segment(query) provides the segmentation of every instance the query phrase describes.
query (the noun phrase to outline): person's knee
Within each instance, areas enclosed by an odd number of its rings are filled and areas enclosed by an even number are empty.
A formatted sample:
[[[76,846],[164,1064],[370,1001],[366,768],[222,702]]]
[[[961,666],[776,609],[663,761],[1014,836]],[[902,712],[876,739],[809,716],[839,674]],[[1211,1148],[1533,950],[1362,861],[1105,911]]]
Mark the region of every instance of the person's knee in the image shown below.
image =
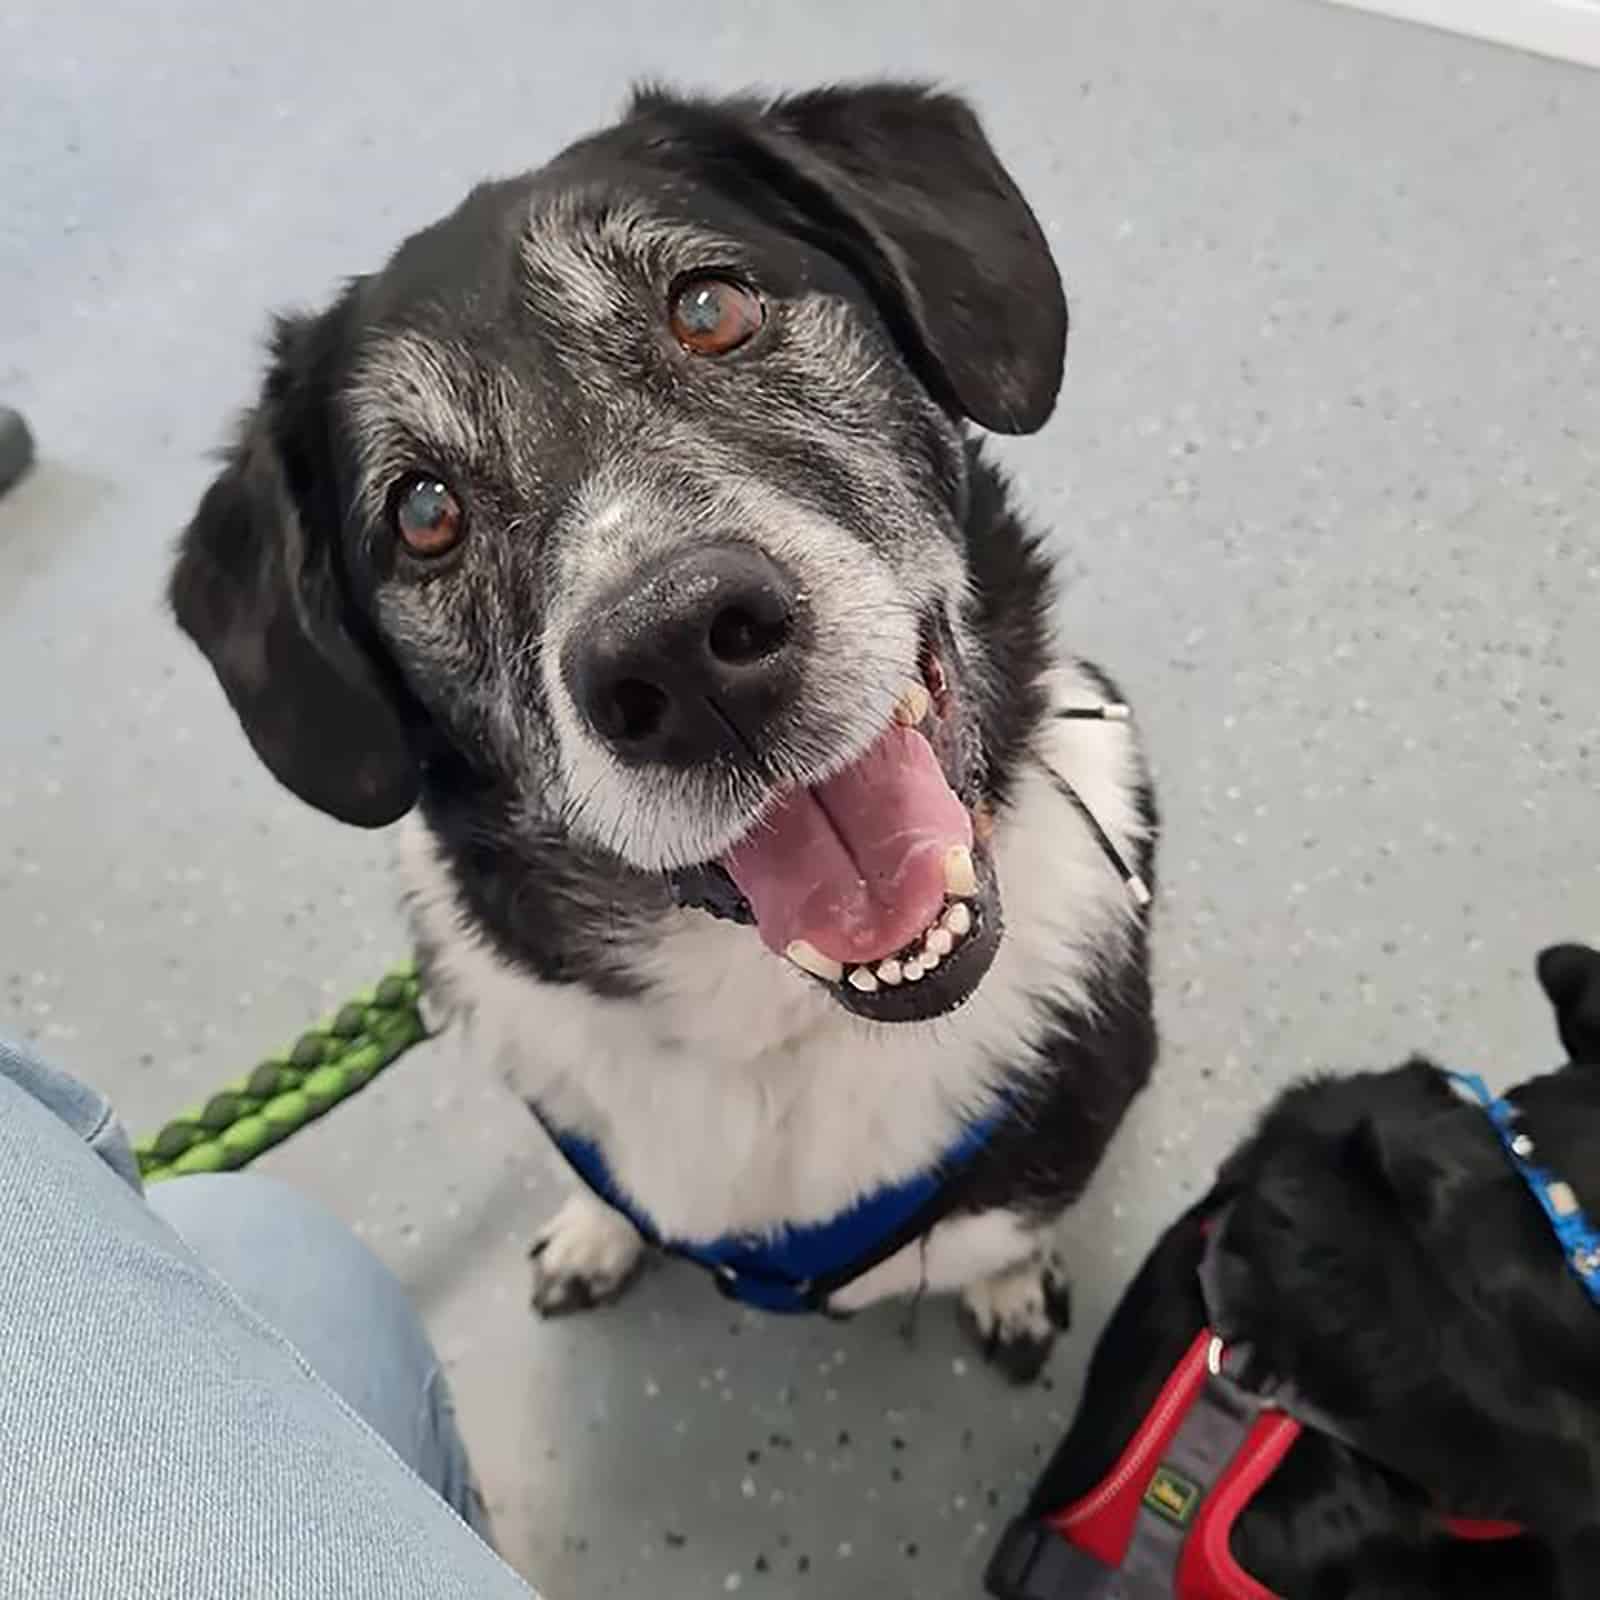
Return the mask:
[[[217,1174],[172,1179],[151,1187],[149,1202],[201,1260],[255,1313],[293,1344],[312,1369],[416,1469],[430,1476],[427,1401],[438,1360],[400,1281],[336,1216],[286,1183],[253,1174]]]

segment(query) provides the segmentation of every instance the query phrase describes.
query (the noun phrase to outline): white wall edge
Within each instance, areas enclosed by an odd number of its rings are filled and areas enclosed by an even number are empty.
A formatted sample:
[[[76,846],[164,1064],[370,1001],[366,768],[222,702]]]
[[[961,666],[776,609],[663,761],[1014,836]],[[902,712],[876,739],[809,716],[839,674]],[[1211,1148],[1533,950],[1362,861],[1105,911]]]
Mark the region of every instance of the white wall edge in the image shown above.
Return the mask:
[[[1600,0],[1329,0],[1334,4],[1417,23],[1600,69]]]

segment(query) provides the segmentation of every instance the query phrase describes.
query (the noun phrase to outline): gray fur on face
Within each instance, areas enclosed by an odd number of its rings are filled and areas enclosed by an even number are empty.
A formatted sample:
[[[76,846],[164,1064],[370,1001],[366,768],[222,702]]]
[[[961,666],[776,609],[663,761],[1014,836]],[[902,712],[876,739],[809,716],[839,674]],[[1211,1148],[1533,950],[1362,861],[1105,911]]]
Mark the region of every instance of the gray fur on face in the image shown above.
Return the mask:
[[[781,785],[816,783],[861,754],[888,724],[896,698],[917,672],[921,626],[936,611],[959,629],[966,571],[930,436],[958,461],[957,432],[905,368],[888,336],[857,306],[821,287],[770,302],[761,350],[724,359],[691,357],[677,347],[666,322],[673,282],[698,270],[754,274],[731,239],[580,190],[535,203],[520,243],[521,294],[528,317],[524,342],[445,339],[412,327],[372,339],[344,400],[361,468],[355,499],[363,518],[378,521],[397,480],[419,468],[444,476],[469,507],[470,531],[458,555],[435,570],[400,565],[379,583],[375,613],[409,680],[440,722],[491,757],[530,818],[557,820],[575,836],[648,871],[704,862],[731,847]],[[560,676],[561,648],[597,602],[661,554],[711,541],[749,541],[794,575],[808,627],[800,690],[764,736],[758,763],[680,771],[624,765],[590,732]]]

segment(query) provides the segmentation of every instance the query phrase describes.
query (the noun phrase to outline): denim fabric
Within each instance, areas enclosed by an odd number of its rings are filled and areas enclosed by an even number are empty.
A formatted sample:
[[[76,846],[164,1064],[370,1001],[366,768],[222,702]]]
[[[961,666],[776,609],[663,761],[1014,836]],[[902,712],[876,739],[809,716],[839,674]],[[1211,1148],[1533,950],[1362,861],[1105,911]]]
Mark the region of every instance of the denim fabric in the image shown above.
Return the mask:
[[[0,1596],[5,1600],[288,1600],[528,1600],[529,1591],[467,1526],[481,1515],[444,1386],[429,1344],[399,1285],[341,1224],[283,1185],[243,1175],[174,1180],[142,1198],[127,1141],[102,1097],[0,1043]]]

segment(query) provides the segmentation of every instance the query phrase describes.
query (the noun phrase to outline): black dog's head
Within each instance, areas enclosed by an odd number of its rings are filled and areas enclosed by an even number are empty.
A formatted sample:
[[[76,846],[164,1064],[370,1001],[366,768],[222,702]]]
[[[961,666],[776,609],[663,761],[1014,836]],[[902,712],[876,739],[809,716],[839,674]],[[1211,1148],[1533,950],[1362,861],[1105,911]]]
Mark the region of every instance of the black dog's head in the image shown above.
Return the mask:
[[[1227,1323],[1245,1330],[1266,1372],[1289,1377],[1364,1449],[1462,1514],[1499,1515],[1557,1533],[1600,1521],[1600,1313],[1571,1272],[1545,1216],[1510,1164],[1483,1110],[1460,1099],[1434,1064],[1419,1060],[1396,1070],[1314,1082],[1284,1095],[1221,1173],[1218,1196],[1232,1200],[1218,1267]],[[1509,1094],[1537,1162],[1571,1185],[1589,1217],[1600,1218],[1600,952],[1569,944],[1544,952],[1538,969],[1572,1063]]]
[[[1223,1167],[1214,1188],[1168,1229],[1121,1300],[1095,1350],[1077,1417],[1032,1494],[1025,1517],[1033,1522],[1074,1504],[1109,1481],[1140,1424],[1155,1415],[1163,1386],[1203,1330],[1221,1334],[1244,1360],[1243,1382],[1267,1392],[1286,1383],[1313,1424],[1247,1502],[1229,1536],[1229,1550],[1252,1578],[1286,1600],[1510,1600],[1592,1595],[1600,1533],[1600,1318],[1480,1106],[1462,1102],[1438,1067],[1419,1058],[1395,1069],[1313,1080],[1282,1094]],[[1538,970],[1572,1063],[1523,1085],[1511,1095],[1539,1161],[1573,1186],[1590,1218],[1600,1218],[1600,951],[1569,944],[1544,952]],[[1442,1515],[1518,1522],[1534,1536],[1479,1542],[1449,1536]],[[1016,1569],[1010,1547],[993,1569],[1002,1594]]]
[[[375,827],[406,813],[446,763],[499,792],[509,813],[607,857],[619,871],[673,875],[686,896],[710,893],[865,1015],[918,1018],[958,1004],[983,976],[998,936],[998,887],[970,819],[983,779],[973,706],[983,687],[984,651],[966,621],[964,420],[1009,433],[1036,430],[1053,409],[1067,331],[1063,292],[1040,229],[963,102],[912,87],[876,86],[759,103],[640,95],[623,121],[526,177],[484,185],[321,315],[281,322],[262,398],[185,536],[170,592],[179,621],[210,659],[259,756],[289,789],[343,820]],[[893,989],[874,974],[942,922],[957,950],[925,983]]]

